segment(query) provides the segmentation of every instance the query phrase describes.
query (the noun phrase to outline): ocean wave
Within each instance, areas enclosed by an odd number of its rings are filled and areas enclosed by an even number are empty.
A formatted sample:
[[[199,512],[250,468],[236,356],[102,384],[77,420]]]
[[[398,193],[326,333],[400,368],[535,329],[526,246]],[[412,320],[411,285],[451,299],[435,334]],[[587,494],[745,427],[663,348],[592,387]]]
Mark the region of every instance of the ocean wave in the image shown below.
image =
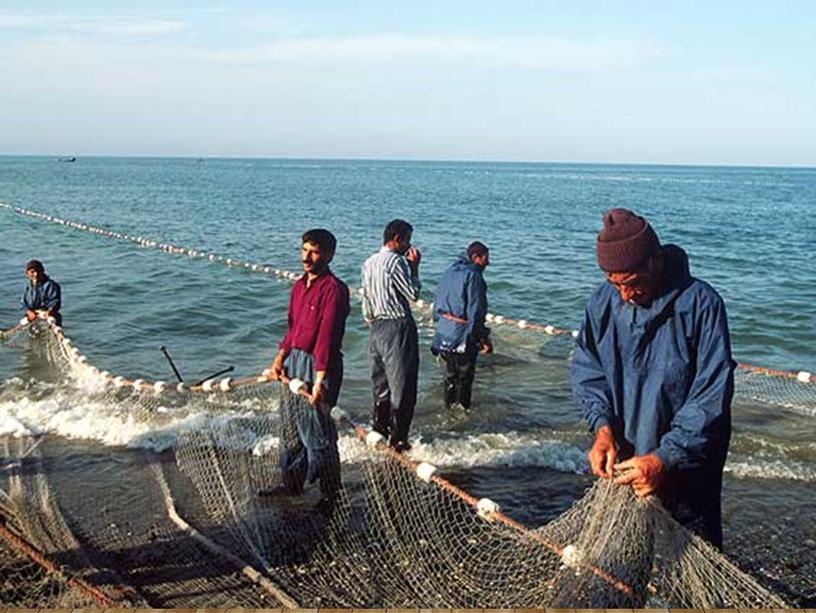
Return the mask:
[[[531,467],[548,468],[563,472],[583,473],[588,470],[586,452],[570,442],[560,440],[553,431],[518,433],[520,432],[485,433],[458,435],[450,434],[432,439],[427,439],[421,435],[414,442],[410,457],[417,461],[425,461],[440,467]]]

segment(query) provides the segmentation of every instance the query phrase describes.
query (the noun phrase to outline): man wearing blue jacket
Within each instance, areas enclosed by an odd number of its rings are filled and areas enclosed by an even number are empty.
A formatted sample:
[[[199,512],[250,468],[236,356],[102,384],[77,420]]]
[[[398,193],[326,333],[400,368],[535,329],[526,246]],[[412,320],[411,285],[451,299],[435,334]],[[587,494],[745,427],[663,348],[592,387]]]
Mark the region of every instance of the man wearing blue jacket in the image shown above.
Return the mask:
[[[722,475],[730,438],[734,370],[724,301],[709,284],[690,276],[686,252],[674,245],[662,245],[648,222],[627,209],[612,209],[606,213],[596,244],[597,261],[608,280],[594,291],[588,303],[571,370],[574,391],[596,440],[588,455],[592,473],[632,487],[639,497],[656,494],[675,518],[717,547],[722,549],[721,498]]]
[[[37,260],[32,260],[26,263],[26,272],[29,282],[24,291],[21,302],[21,308],[25,311],[28,321],[33,321],[40,311],[46,317],[51,316],[55,318],[57,325],[62,325],[62,318],[60,313],[61,305],[61,289],[59,284],[46,275],[43,264]]]
[[[442,357],[446,363],[444,400],[447,408],[456,402],[466,409],[470,409],[475,367],[479,352],[489,353],[493,350],[489,337],[489,329],[484,326],[487,312],[487,287],[483,277],[483,271],[489,264],[489,249],[482,243],[477,241],[470,244],[466,253],[459,257],[443,275],[436,292],[433,317],[436,324],[436,331],[432,345],[432,352]]]

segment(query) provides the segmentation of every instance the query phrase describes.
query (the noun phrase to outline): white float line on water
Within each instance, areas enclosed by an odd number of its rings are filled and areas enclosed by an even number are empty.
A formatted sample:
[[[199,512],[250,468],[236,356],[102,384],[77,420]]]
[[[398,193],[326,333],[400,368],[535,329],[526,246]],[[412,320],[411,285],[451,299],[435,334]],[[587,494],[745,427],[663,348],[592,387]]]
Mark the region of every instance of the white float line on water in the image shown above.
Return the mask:
[[[57,224],[109,238],[132,242],[143,248],[155,248],[166,253],[186,256],[197,259],[204,259],[210,262],[223,264],[229,267],[237,267],[291,281],[296,281],[302,274],[259,263],[246,262],[239,259],[166,243],[162,243],[140,236],[134,236],[57,217],[28,209],[12,206],[6,203],[0,202],[0,207],[31,218]],[[487,313],[486,321],[497,326],[507,326],[536,331],[551,336],[569,336],[576,340],[580,332],[547,324],[534,323],[524,319],[513,319],[500,314]],[[738,362],[738,368],[771,376],[778,376],[796,380],[801,383],[810,383],[815,380],[808,371],[783,371]],[[414,305],[415,310],[427,314],[433,313],[433,303],[419,299]],[[363,288],[350,288],[352,294],[361,297],[363,293]]]

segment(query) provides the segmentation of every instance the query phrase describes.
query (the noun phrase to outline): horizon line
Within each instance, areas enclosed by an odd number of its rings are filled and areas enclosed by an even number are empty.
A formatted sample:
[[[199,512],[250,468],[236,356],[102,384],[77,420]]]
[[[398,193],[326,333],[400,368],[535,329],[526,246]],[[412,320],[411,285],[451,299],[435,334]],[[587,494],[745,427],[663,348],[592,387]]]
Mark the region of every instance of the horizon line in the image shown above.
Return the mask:
[[[296,161],[351,162],[387,162],[475,164],[560,165],[605,166],[643,166],[666,167],[774,169],[795,170],[816,170],[816,165],[780,164],[702,163],[681,162],[677,163],[659,162],[560,161],[467,159],[378,157],[327,157],[309,156],[305,157],[289,156],[239,155],[168,155],[146,154],[89,154],[85,155],[52,153],[48,154],[34,154],[0,153],[0,158],[52,158],[56,160],[65,158],[88,159],[110,158],[115,159],[158,159],[181,160],[237,160]]]

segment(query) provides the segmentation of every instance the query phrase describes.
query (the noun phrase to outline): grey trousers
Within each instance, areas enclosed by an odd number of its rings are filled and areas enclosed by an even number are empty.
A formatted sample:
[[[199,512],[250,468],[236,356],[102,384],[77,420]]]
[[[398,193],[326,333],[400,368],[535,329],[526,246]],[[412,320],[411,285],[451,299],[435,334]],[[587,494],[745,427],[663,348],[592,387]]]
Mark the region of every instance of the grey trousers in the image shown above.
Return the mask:
[[[374,397],[373,428],[385,437],[390,435],[391,443],[407,442],[417,398],[417,383],[419,364],[418,337],[416,325],[412,317],[387,320],[375,320],[371,326],[370,351],[372,362],[371,377]]]

